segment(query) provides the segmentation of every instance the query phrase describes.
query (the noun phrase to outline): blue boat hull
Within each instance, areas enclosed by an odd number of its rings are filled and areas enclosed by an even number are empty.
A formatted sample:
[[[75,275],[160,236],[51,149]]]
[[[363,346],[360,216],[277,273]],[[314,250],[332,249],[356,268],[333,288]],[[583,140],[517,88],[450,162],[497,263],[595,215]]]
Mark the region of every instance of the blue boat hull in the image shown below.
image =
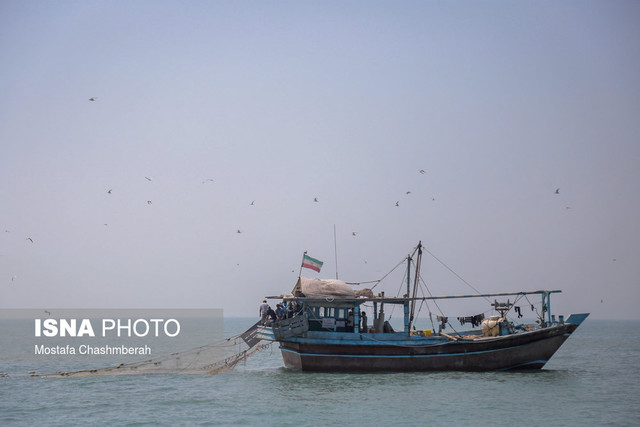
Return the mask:
[[[334,334],[332,339],[326,334],[318,334],[308,333],[304,336],[279,340],[285,366],[302,371],[339,372],[426,371],[481,371],[541,369],[579,325],[566,323],[536,330],[493,338],[467,339],[454,340],[446,337],[408,337],[403,334]]]

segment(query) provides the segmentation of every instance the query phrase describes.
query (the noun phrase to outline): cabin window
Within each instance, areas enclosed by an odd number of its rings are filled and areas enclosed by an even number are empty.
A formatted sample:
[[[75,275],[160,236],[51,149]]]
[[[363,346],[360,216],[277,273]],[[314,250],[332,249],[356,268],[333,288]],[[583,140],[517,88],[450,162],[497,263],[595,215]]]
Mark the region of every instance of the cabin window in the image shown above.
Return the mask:
[[[342,319],[346,318],[346,313],[344,308],[340,308],[338,309],[337,318]]]
[[[332,318],[336,317],[336,309],[333,307],[318,307],[317,309],[317,313],[318,317],[321,317]],[[340,309],[338,310],[342,310],[344,309]]]

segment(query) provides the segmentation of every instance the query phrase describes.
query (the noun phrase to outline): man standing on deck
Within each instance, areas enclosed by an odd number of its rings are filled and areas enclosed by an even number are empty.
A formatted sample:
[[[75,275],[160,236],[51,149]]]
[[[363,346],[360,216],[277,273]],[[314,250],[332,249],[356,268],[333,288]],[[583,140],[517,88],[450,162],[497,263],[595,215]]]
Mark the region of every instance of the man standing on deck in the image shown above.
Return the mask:
[[[261,318],[261,323],[262,325],[266,325],[268,320],[268,314],[270,307],[268,304],[266,298],[262,303],[259,308],[259,314]]]

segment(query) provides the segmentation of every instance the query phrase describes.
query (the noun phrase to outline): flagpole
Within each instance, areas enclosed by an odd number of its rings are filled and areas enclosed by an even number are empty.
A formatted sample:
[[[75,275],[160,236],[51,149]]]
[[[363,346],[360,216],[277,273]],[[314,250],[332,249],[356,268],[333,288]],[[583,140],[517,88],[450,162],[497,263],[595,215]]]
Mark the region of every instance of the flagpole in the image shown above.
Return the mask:
[[[301,273],[303,266],[304,262],[304,258],[307,253],[307,251],[305,251],[304,250],[303,255],[300,268],[299,274],[299,278],[301,277]]]

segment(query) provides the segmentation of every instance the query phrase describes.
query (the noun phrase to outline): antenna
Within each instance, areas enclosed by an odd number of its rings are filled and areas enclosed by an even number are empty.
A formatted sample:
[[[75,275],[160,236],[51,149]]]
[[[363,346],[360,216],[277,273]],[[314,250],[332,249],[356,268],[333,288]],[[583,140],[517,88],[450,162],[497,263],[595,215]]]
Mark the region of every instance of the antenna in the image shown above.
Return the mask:
[[[335,259],[336,277],[336,281],[338,278],[338,264],[337,245],[336,230],[336,226],[334,223],[334,249]]]

